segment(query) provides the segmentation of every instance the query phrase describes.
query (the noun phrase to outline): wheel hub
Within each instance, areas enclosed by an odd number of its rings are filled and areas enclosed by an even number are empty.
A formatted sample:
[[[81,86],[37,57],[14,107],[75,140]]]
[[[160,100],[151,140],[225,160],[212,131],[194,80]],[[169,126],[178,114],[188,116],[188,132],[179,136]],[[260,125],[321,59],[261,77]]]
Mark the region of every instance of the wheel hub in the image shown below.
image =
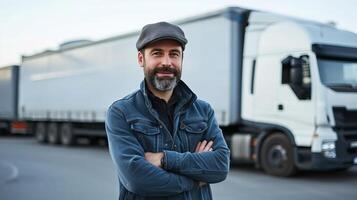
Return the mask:
[[[268,158],[269,160],[269,164],[270,162],[272,166],[277,167],[281,167],[287,160],[287,153],[285,149],[280,145],[274,145],[269,152]]]

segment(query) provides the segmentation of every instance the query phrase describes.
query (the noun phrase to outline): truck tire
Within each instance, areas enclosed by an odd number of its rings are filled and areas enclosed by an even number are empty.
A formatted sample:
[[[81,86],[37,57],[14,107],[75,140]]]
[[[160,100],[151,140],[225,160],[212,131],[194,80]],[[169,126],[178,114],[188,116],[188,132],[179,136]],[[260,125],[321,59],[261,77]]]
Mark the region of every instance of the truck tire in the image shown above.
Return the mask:
[[[261,165],[264,171],[269,174],[279,176],[283,176],[285,177],[293,175],[296,173],[296,168],[294,162],[294,157],[292,144],[286,136],[282,134],[272,134],[265,139],[262,146],[261,153]]]
[[[61,144],[65,145],[66,146],[71,146],[75,145],[76,141],[76,138],[74,134],[73,135],[73,131],[71,123],[63,123],[60,127],[60,138]]]
[[[51,122],[48,126],[48,140],[50,144],[58,144],[59,142],[59,135],[58,124],[55,122]]]
[[[46,143],[47,141],[47,130],[46,123],[44,122],[38,122],[37,124],[36,122],[35,134],[37,141],[41,143]]]

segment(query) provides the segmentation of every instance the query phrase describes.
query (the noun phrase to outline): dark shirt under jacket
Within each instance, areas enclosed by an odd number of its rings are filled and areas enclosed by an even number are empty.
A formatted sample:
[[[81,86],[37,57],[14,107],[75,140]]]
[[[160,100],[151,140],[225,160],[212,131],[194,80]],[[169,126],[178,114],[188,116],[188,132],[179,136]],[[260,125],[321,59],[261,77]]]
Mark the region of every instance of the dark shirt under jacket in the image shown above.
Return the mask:
[[[155,96],[146,85],[148,96],[151,102],[154,109],[158,112],[160,120],[163,122],[171,134],[172,136],[173,130],[173,115],[176,105],[177,102],[180,97],[180,93],[177,87],[175,88],[171,97],[167,103],[166,102],[166,101],[160,98]]]

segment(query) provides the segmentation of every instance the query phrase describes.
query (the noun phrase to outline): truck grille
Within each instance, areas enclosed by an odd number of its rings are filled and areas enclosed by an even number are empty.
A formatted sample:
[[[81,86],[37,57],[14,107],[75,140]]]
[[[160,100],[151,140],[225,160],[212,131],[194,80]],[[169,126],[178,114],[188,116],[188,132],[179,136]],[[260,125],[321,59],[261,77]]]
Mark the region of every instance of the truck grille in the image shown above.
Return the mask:
[[[345,140],[347,147],[347,152],[350,154],[357,154],[357,149],[356,145],[357,141],[357,110],[348,110],[344,107],[333,107],[333,111],[335,120],[335,129],[338,133]]]
[[[357,110],[348,110],[344,107],[333,107],[333,112],[335,120],[336,127],[341,128],[353,128],[353,127],[357,129]]]

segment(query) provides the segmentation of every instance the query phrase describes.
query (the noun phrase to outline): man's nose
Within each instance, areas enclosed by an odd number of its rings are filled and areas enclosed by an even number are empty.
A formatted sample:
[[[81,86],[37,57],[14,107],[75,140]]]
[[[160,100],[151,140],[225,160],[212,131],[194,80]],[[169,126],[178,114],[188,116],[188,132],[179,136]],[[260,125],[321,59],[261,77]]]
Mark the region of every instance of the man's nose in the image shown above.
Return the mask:
[[[170,59],[169,55],[164,55],[166,56],[163,56],[161,64],[164,66],[171,66],[171,57]]]

